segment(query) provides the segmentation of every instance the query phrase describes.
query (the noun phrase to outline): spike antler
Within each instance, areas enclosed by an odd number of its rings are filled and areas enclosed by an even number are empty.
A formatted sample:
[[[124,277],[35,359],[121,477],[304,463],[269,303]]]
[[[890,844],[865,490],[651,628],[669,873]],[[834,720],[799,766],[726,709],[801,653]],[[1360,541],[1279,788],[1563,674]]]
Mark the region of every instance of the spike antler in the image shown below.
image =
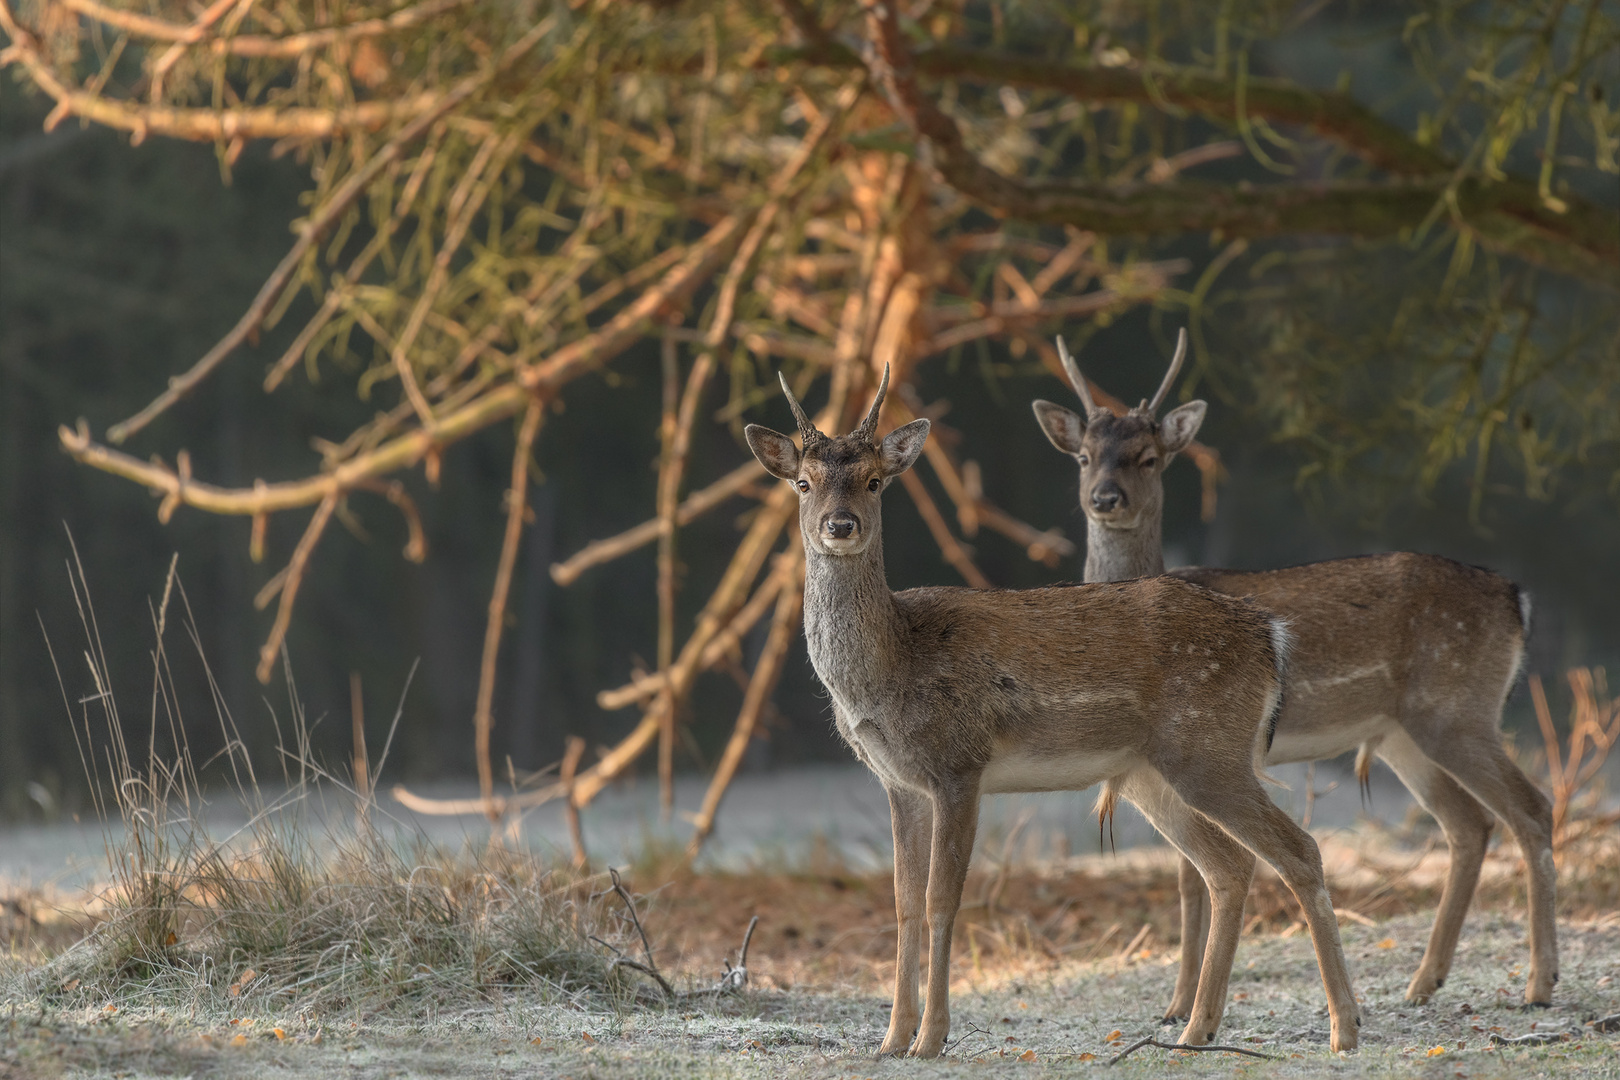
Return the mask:
[[[1144,410],[1150,415],[1155,414],[1174,382],[1182,365],[1187,347],[1187,330],[1183,328],[1179,331],[1177,347],[1169,368],[1157,392]]]
[[[785,395],[794,415],[801,437],[802,445],[805,449],[817,442],[824,441],[827,437],[817,429],[804,410],[789,386],[784,374],[779,371],[779,379]]]
[[[1070,353],[1063,338],[1058,335],[1056,342],[1058,353],[1071,385],[1081,399],[1089,416],[1099,411],[1089,393],[1087,383]]]
[[[881,409],[884,401],[889,380],[890,369],[887,363],[873,403],[867,416],[855,433],[870,441],[875,442],[875,435]]]

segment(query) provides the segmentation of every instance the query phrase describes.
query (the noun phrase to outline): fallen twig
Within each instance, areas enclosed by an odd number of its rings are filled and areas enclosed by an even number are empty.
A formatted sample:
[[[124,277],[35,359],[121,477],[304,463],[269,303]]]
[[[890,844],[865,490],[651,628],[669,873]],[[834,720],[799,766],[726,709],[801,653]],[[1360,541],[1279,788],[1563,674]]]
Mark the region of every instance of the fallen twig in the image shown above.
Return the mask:
[[[1146,1037],[1131,1045],[1109,1060],[1107,1064],[1112,1066],[1139,1049],[1148,1046],[1169,1050],[1178,1050],[1204,1052],[1228,1052],[1268,1060],[1281,1060],[1274,1056],[1244,1048],[1220,1045],[1196,1045],[1163,1043],[1151,1037]]]
[[[1519,1036],[1503,1036],[1493,1032],[1489,1037],[1491,1045],[1525,1046],[1542,1045],[1571,1040],[1581,1037],[1583,1033],[1578,1027],[1565,1030],[1529,1033]]]

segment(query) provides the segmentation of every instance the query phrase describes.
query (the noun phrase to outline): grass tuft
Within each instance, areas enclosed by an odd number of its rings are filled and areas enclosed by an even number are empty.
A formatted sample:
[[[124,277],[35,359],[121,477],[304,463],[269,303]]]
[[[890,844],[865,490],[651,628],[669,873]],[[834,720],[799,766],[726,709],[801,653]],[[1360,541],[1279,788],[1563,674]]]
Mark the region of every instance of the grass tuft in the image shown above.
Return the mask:
[[[227,745],[211,764],[231,777],[248,822],[219,839],[209,829],[198,769],[184,738],[165,642],[172,602],[184,609],[183,623],[199,656],[204,652],[172,564],[161,604],[154,610],[153,713],[144,747],[129,742],[111,690],[82,567],[72,577],[88,645],[84,654],[96,692],[68,710],[105,832],[110,874],[92,931],[53,959],[20,974],[24,995],[60,1007],[163,1001],[165,1005],[294,1007],[311,1015],[420,1009],[524,987],[550,998],[617,1007],[633,1000],[639,989],[610,953],[624,937],[623,918],[610,914],[593,878],[548,868],[531,857],[493,845],[482,851],[448,851],[409,831],[383,832],[381,809],[315,760],[290,670],[286,673],[292,713],[285,733],[276,721],[284,784],[268,798],[226,708],[214,700]],[[357,806],[353,820],[312,812],[332,798]]]

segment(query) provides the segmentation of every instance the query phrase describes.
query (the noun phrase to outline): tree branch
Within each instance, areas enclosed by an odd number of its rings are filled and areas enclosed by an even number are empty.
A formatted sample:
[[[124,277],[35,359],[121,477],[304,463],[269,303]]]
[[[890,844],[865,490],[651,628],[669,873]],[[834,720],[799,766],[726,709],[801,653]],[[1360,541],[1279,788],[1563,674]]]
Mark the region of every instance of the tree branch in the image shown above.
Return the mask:
[[[528,470],[533,444],[544,416],[544,400],[536,396],[529,403],[521,424],[513,457],[511,487],[507,494],[507,521],[494,585],[490,599],[474,719],[476,760],[486,814],[492,822],[499,818],[493,802],[493,773],[490,758],[490,736],[493,723],[492,706],[499,646],[504,627],[507,601],[527,506]]]
[[[1441,199],[1451,205],[1456,226],[1474,231],[1484,244],[1559,271],[1620,288],[1620,236],[1611,211],[1572,199],[1562,215],[1544,207],[1532,184],[1516,180],[1488,185],[1472,177],[1458,182],[1431,169],[1425,179],[1379,183],[1271,184],[1236,188],[1191,182],[1169,184],[1027,183],[991,170],[966,147],[960,128],[920,88],[915,64],[891,3],[869,3],[867,22],[876,51],[866,60],[876,82],[885,87],[896,110],[934,150],[934,162],[948,184],[997,213],[1027,221],[1068,224],[1114,234],[1158,234],[1218,231],[1233,238],[1304,234],[1386,237],[1423,226]],[[1389,149],[1388,160],[1407,160]]]

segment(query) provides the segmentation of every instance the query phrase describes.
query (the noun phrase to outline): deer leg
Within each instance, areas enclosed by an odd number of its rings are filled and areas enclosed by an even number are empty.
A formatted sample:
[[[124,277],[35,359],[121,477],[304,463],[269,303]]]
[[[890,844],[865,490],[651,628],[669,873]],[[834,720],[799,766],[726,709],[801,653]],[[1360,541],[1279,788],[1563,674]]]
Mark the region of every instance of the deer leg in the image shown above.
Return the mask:
[[[1210,926],[1211,902],[1204,878],[1194,864],[1183,855],[1178,870],[1181,927],[1180,964],[1177,981],[1171,1002],[1163,1018],[1163,1023],[1188,1020],[1192,1014],[1193,1003],[1199,983],[1200,961],[1204,954]]]
[[[1470,737],[1452,730],[1435,732],[1434,737],[1419,743],[1424,752],[1506,824],[1519,846],[1527,868],[1531,964],[1525,994],[1527,1004],[1549,1005],[1558,975],[1555,911],[1556,871],[1552,848],[1553,823],[1550,801],[1506,755],[1494,726],[1488,732]]]
[[[1484,807],[1448,774],[1427,757],[1404,731],[1395,731],[1382,741],[1377,755],[1391,767],[1423,808],[1436,818],[1444,831],[1449,851],[1448,875],[1425,954],[1406,992],[1406,999],[1417,1004],[1426,1003],[1447,978],[1469,905],[1474,894],[1494,822]]]
[[[925,930],[924,915],[932,825],[932,810],[927,797],[912,791],[891,787],[888,791],[894,842],[894,881],[898,936],[895,981],[890,1023],[879,1051],[880,1055],[905,1054],[919,1024],[918,984],[920,960]]]
[[[1146,815],[1152,824],[1184,854],[1184,864],[1199,881],[1200,889],[1210,905],[1210,917],[1203,922],[1208,944],[1204,947],[1202,969],[1192,979],[1196,992],[1187,1010],[1187,1025],[1179,1041],[1189,1045],[1202,1045],[1213,1040],[1224,1012],[1230,975],[1242,926],[1243,908],[1252,878],[1255,860],[1253,854],[1204,816],[1192,810],[1157,772],[1142,768],[1125,779],[1121,792]],[[1192,944],[1184,937],[1182,955],[1184,970]]]
[[[911,1051],[917,1057],[931,1058],[940,1055],[949,1029],[949,984],[952,937],[975,836],[979,796],[976,776],[934,793],[932,843],[928,872],[926,903],[931,945],[927,995],[921,1025]]]
[[[1335,1051],[1353,1049],[1358,1043],[1359,1011],[1354,998],[1337,925],[1325,881],[1319,849],[1312,837],[1271,801],[1251,771],[1236,769],[1182,769],[1165,776],[1189,805],[1214,820],[1236,840],[1270,863],[1301,904],[1312,938],[1327,998],[1331,1022],[1331,1048]]]

